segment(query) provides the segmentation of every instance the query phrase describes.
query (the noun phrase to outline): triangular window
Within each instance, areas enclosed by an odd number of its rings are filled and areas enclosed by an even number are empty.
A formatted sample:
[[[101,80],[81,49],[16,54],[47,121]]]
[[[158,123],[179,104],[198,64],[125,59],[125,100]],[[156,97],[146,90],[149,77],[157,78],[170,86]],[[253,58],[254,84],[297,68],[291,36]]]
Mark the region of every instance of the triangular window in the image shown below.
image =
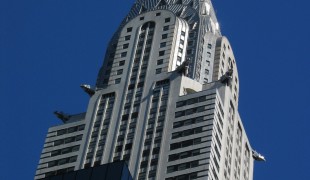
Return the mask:
[[[181,0],[176,0],[175,3],[176,4],[183,4],[183,1]]]
[[[167,5],[167,2],[164,0],[160,0],[160,1],[157,5],[156,7],[161,6]]]

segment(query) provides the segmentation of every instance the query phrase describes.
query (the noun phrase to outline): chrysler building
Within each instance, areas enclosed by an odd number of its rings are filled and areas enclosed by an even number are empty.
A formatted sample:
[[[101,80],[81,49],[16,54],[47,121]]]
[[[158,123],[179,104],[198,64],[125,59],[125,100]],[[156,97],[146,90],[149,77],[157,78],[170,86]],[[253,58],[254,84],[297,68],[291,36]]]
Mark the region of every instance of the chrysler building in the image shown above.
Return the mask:
[[[78,114],[68,114],[58,111],[54,114],[64,122],[60,125],[49,128],[36,173],[35,179],[51,179],[57,176],[65,180],[65,174],[79,170],[88,169],[115,162],[124,162],[134,180],[253,180],[253,166],[254,160],[264,160],[263,156],[253,151],[238,112],[239,90],[239,80],[236,60],[233,53],[232,47],[226,37],[222,35],[211,0],[137,0],[128,13],[111,39],[107,48],[102,66],[99,71],[95,85],[81,85],[82,89],[90,96],[89,105],[85,112]]]

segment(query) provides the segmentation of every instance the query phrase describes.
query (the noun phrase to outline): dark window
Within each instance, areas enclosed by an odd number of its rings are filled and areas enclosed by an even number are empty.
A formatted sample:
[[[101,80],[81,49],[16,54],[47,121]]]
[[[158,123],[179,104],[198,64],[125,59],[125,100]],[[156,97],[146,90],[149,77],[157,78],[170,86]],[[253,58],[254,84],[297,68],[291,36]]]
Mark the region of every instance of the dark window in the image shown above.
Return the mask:
[[[140,41],[138,44],[138,47],[142,47],[144,43],[144,41]]]
[[[165,31],[169,30],[169,26],[168,25],[163,27],[163,31]]]
[[[210,44],[208,44],[208,48],[211,49],[212,47],[212,45]]]
[[[158,55],[159,53],[159,56],[161,56],[165,55],[165,51],[159,51]]]
[[[131,36],[129,35],[127,36],[125,36],[125,40],[128,41],[126,40],[130,40]]]
[[[177,58],[178,63],[179,61],[180,63],[182,59],[179,55]]]
[[[182,137],[188,136],[193,134],[197,134],[201,133],[203,129],[202,127],[197,127],[199,128],[190,129],[178,132],[172,134],[172,139],[176,139]]]
[[[130,144],[126,144],[125,146],[125,150],[128,150],[132,148],[132,143]]]
[[[185,36],[185,32],[183,30],[181,33],[182,36]]]
[[[150,154],[150,150],[144,150],[142,156],[148,156]]]
[[[166,42],[162,42],[161,44],[160,42],[160,48],[166,47]]]
[[[128,120],[129,116],[130,115],[126,114],[122,116],[122,121],[127,120]]]
[[[121,55],[121,57],[126,57],[127,56],[127,52],[122,52]]]
[[[161,70],[163,69],[159,68],[157,69],[156,70],[156,74],[159,74],[163,71]]]
[[[147,53],[151,51],[151,48],[149,47],[145,49],[145,53]]]
[[[130,28],[127,28],[127,32],[131,32],[132,31],[132,27],[128,27]]]
[[[140,17],[140,20],[144,20],[144,17]]]
[[[129,46],[129,44],[127,43],[123,45],[123,49],[127,49]]]
[[[125,63],[124,59],[123,61],[121,61],[119,62],[119,66],[123,66]]]
[[[170,22],[170,18],[165,18],[165,23]]]
[[[196,33],[192,32],[189,34],[189,38],[190,36],[191,38],[195,36],[195,34]]]
[[[161,60],[157,60],[157,65],[159,65],[163,64],[163,59],[159,59]]]
[[[115,150],[115,152],[121,152],[123,147],[124,146],[117,146]]]
[[[162,14],[159,12],[155,14],[157,15],[155,16],[160,16]]]
[[[137,87],[140,88],[138,87],[143,87],[144,86],[144,82],[139,82],[141,83],[138,83]]]
[[[179,48],[178,52],[182,53],[183,51],[183,49],[181,48]]]
[[[119,84],[121,82],[121,78],[117,78],[119,79],[115,79],[115,84]]]
[[[152,39],[148,39],[146,42],[146,44],[152,44]]]
[[[187,147],[193,145],[200,144],[201,142],[201,138],[195,138],[197,139],[192,139],[176,143],[171,144],[170,146],[170,150],[174,150],[175,149]]]
[[[138,112],[135,112],[131,114],[131,118],[137,118],[138,116]]]
[[[136,54],[141,54],[142,53],[142,49],[138,49],[136,52]]]
[[[123,73],[123,69],[119,69],[118,71],[117,69],[117,75],[121,75]]]
[[[162,39],[167,39],[168,35],[169,34],[163,34],[162,37]]]

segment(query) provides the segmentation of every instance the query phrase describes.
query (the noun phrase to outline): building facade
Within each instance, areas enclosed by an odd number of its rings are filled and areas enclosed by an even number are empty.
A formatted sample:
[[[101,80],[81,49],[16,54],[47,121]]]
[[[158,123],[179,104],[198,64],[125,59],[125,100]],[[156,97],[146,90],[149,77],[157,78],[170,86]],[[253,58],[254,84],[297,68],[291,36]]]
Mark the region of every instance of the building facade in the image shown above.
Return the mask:
[[[47,176],[41,180],[133,180],[125,162],[123,161],[116,161],[118,162],[107,163],[109,164],[98,165],[93,167],[72,171],[51,176]]]
[[[64,123],[49,129],[36,173],[35,179],[42,179],[47,177],[118,161],[122,160],[126,162],[133,178],[139,180],[187,180],[191,179],[216,180],[253,180],[253,152],[238,112],[239,82],[237,67],[231,46],[227,38],[221,35],[220,29],[210,0],[137,0],[110,41],[103,64],[98,75],[96,87],[83,86],[84,90],[90,95],[90,101],[86,112],[76,115],[67,115],[57,112],[56,114]]]

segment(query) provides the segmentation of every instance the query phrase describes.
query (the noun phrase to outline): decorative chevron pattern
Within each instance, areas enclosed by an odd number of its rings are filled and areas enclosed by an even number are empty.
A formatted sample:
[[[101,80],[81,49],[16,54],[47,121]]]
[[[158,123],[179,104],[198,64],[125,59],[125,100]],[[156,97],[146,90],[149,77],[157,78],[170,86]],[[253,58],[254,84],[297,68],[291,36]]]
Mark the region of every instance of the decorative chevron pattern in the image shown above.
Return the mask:
[[[171,11],[178,15],[179,14],[181,18],[186,19],[190,19],[189,16],[193,17],[198,15],[197,14],[199,9],[199,1],[197,0],[137,0],[128,15],[127,20],[129,20],[146,11],[149,11],[159,9],[166,9]]]

